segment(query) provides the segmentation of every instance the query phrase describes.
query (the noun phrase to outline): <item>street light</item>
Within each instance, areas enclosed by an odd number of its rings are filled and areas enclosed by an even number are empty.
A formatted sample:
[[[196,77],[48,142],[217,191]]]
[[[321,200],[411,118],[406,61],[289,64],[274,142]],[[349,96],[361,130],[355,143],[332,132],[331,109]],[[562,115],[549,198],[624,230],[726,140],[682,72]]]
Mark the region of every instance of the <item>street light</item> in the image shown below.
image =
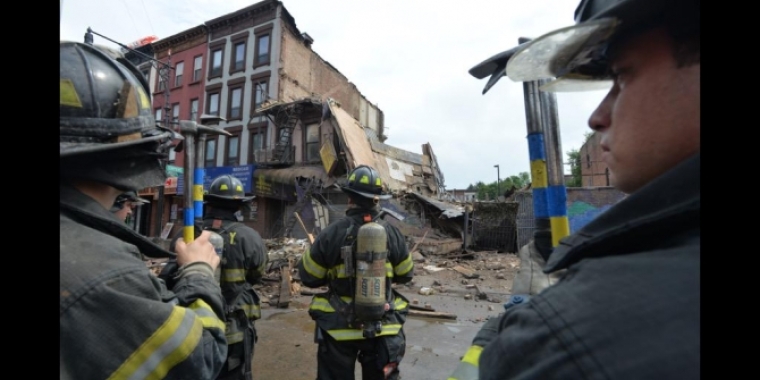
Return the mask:
[[[497,164],[493,166],[497,169],[497,192],[496,199],[497,201],[500,193],[500,182],[499,165]]]

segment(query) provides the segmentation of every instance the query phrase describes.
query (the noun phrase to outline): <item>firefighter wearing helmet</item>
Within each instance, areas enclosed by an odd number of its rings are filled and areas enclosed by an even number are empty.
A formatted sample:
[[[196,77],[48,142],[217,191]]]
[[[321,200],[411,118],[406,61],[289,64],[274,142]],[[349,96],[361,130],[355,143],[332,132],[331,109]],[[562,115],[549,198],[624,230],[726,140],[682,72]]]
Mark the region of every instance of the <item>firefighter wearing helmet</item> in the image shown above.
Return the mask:
[[[390,287],[394,283],[406,283],[413,278],[413,263],[404,238],[400,231],[380,218],[379,202],[392,197],[384,191],[382,180],[375,169],[363,164],[351,171],[342,190],[349,196],[346,217],[331,224],[320,233],[298,264],[299,275],[304,285],[311,287],[329,286],[329,294],[314,296],[308,313],[316,322],[317,361],[318,365],[317,378],[321,380],[337,380],[354,379],[354,369],[357,358],[362,367],[362,379],[399,379],[398,366],[405,354],[405,336],[403,327],[408,311],[408,300]]]
[[[123,221],[129,225],[129,219],[133,214],[134,208],[139,207],[145,204],[149,203],[149,201],[143,198],[139,197],[135,191],[129,191],[119,195],[113,205],[111,211],[118,219]]]
[[[489,320],[476,335],[450,380],[542,379],[700,379],[700,0],[582,0],[575,11],[575,25],[553,31],[488,59],[469,71],[476,78],[491,76],[484,92],[504,75],[517,82],[544,81],[539,90],[551,92],[596,89],[609,91],[589,119],[589,127],[599,135],[602,153],[599,158],[609,167],[611,185],[628,196],[563,240],[545,257],[520,266],[538,266],[546,275],[566,271],[557,283],[534,292],[530,279],[519,285],[516,277],[511,294],[530,291],[530,297],[512,297],[501,316]]]
[[[237,215],[241,212],[250,210],[250,204],[255,197],[245,193],[243,183],[236,177],[225,174],[215,178],[209,186],[208,193],[204,195],[204,212],[202,224],[196,226],[196,236],[203,230],[209,230],[218,233],[222,238],[224,245],[221,255],[221,266],[220,284],[226,304],[226,336],[228,343],[228,356],[224,369],[217,378],[227,380],[252,379],[251,367],[255,343],[257,339],[254,321],[261,318],[260,298],[252,286],[259,283],[265,272],[265,266],[268,259],[266,247],[259,233],[252,228],[238,221]]]
[[[174,135],[172,131],[158,127],[152,115],[148,85],[137,69],[117,53],[104,51],[91,45],[61,41],[60,46],[60,295],[60,379],[149,378],[183,379],[194,378],[212,378],[221,371],[227,352],[222,294],[212,275],[220,260],[205,234],[190,244],[178,243],[176,259],[180,266],[174,287],[170,289],[148,269],[141,255],[154,258],[176,256],[131,230],[109,211],[120,194],[162,184],[165,179],[164,163]]]

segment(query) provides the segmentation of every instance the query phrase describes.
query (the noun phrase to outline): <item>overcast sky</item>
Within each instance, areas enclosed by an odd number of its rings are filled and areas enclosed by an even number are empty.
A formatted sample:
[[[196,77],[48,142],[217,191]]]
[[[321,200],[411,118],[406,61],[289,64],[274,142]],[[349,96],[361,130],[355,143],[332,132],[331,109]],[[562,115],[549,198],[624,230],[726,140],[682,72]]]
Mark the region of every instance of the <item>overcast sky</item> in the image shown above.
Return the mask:
[[[460,189],[480,181],[488,183],[497,180],[497,163],[501,179],[530,170],[522,85],[505,77],[484,96],[482,91],[487,79],[478,80],[468,74],[469,69],[489,57],[516,45],[519,37],[536,37],[553,29],[571,25],[578,0],[437,0],[284,0],[283,4],[293,17],[299,30],[307,33],[314,39],[313,50],[347,77],[371,103],[376,104],[384,113],[389,145],[422,154],[421,144],[430,143],[443,170],[447,189]],[[164,38],[255,3],[249,0],[63,0],[60,33],[63,40],[82,41],[87,28],[125,44],[148,35]],[[589,116],[604,95],[606,91],[557,94],[562,152],[581,147]],[[96,35],[95,43],[116,46]]]

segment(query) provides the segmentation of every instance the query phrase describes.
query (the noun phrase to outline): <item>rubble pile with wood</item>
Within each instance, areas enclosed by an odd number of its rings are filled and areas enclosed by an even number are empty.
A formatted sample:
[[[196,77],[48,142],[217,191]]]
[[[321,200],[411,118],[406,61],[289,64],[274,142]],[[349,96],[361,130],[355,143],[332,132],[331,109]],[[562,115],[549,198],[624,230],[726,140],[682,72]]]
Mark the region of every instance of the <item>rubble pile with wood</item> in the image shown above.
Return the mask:
[[[413,259],[415,275],[413,280],[406,284],[393,284],[395,288],[410,299],[410,316],[456,320],[457,315],[441,308],[431,300],[433,295],[455,297],[468,301],[488,303],[487,311],[497,310],[509,298],[512,281],[519,267],[519,259],[515,254],[492,251],[465,251],[461,249],[461,241],[430,227],[420,228],[402,222],[407,233],[407,243]],[[298,308],[308,305],[310,296],[328,291],[327,287],[314,289],[302,286],[296,264],[311,245],[309,239],[277,238],[264,240],[268,251],[266,272],[260,284],[253,285],[261,296],[261,308]],[[146,264],[154,274],[158,274],[165,264],[165,260],[147,260]],[[291,300],[304,296],[295,305],[291,305]],[[481,322],[486,316],[475,318],[472,322]]]

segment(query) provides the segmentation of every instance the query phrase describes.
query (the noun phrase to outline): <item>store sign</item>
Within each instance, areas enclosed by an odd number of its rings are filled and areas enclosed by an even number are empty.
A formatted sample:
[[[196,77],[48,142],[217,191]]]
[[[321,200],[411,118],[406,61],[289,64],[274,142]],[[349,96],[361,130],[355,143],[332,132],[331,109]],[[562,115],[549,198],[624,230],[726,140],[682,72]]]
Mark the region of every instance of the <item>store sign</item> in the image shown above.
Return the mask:
[[[164,186],[168,188],[176,188],[178,184],[178,177],[174,176],[176,177],[168,177],[165,182]]]
[[[205,191],[209,189],[212,181],[219,176],[229,174],[239,179],[243,185],[245,193],[252,193],[252,176],[256,166],[253,163],[248,165],[234,166],[226,166],[205,168],[205,172],[203,184]],[[180,195],[184,194],[184,177],[181,173],[177,180],[177,195]]]

